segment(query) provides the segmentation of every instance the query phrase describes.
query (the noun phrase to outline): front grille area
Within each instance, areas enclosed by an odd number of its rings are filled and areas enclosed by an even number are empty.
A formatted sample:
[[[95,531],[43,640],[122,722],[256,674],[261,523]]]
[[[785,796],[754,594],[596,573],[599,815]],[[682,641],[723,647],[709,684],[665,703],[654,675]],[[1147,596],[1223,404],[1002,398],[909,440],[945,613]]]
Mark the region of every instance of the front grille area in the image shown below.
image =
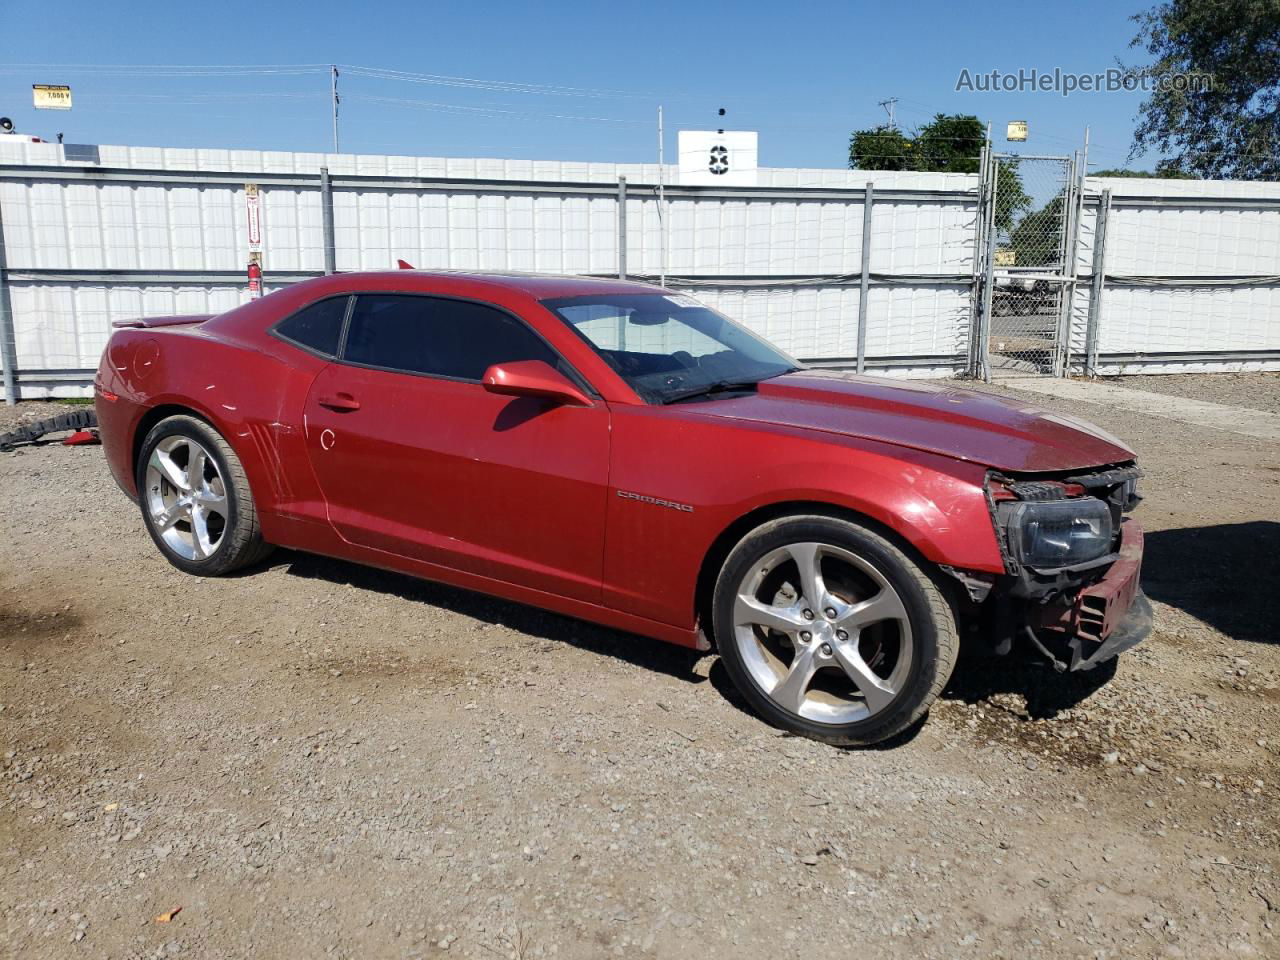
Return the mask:
[[[1081,596],[1076,611],[1076,620],[1075,627],[1077,635],[1087,640],[1099,643],[1103,640],[1106,625],[1107,603],[1106,598],[1086,594]]]

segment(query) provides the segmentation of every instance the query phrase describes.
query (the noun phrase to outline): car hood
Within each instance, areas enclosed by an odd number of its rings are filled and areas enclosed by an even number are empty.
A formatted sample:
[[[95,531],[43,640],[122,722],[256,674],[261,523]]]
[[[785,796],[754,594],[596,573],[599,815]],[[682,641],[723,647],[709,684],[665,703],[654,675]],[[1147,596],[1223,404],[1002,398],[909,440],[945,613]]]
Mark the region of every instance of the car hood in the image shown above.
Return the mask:
[[[734,396],[717,396],[688,406],[699,415],[795,427],[885,442],[939,454],[1008,471],[1056,471],[1082,469],[1131,460],[1135,453],[1119,440],[1086,420],[1046,411],[1017,400],[936,383],[900,381],[830,372],[803,371],[764,381],[753,394]]]

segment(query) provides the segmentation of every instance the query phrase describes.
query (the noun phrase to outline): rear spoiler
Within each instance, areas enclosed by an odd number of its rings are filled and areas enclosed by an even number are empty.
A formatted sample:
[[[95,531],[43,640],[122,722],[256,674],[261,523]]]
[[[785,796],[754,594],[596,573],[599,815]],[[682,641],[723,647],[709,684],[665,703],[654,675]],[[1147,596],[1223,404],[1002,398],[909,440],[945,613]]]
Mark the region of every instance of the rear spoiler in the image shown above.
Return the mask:
[[[216,315],[174,315],[113,321],[112,328],[149,328],[180,325],[193,325],[203,323]]]

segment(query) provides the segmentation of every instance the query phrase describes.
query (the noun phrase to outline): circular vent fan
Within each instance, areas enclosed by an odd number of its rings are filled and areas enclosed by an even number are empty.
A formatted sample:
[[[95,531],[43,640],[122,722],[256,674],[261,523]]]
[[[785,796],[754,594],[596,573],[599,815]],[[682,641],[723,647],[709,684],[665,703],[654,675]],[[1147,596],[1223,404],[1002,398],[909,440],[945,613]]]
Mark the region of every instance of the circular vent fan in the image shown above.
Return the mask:
[[[709,165],[709,170],[712,174],[719,175],[726,174],[729,170],[729,156],[727,148],[721,145],[717,145],[710,149]]]

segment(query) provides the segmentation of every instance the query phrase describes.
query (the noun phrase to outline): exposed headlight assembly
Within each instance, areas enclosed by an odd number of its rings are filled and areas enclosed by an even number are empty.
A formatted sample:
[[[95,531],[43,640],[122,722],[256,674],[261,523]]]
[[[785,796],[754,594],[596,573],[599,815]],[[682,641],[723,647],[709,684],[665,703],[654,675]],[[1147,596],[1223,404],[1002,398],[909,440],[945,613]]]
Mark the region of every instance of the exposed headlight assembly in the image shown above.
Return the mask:
[[[1091,497],[1038,502],[1021,502],[1014,505],[1007,516],[1008,545],[1011,554],[1023,565],[1034,568],[1057,568],[1075,566],[1107,555],[1111,549],[1113,530],[1111,510],[1104,501]]]
[[[1125,512],[1132,511],[1143,498],[1137,492],[1138,477],[1132,477],[1124,482],[1121,486],[1120,491],[1120,497],[1121,509]]]

